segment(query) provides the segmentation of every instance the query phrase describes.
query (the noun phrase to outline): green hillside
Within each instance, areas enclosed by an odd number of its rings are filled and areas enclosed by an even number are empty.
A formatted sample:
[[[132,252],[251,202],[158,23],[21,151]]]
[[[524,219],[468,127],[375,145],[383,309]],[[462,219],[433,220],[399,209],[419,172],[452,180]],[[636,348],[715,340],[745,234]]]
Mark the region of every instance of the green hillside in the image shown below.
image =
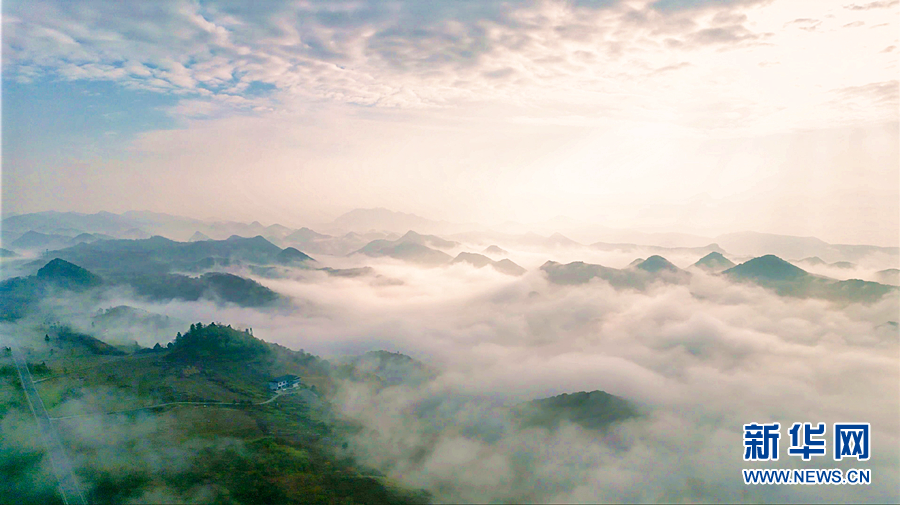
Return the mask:
[[[722,272],[727,277],[738,282],[750,282],[775,291],[778,295],[802,298],[816,298],[845,303],[873,303],[886,295],[899,293],[897,287],[856,279],[840,281],[826,277],[811,274],[773,255],[767,255],[753,259]]]
[[[224,324],[196,324],[155,350],[127,355],[88,352],[87,347],[112,348],[91,336],[63,329],[27,352],[40,362],[31,368],[42,373],[36,385],[50,416],[58,419],[61,440],[69,452],[88,502],[96,503],[152,502],[255,503],[428,503],[428,493],[400,489],[378,473],[359,465],[345,449],[344,440],[358,429],[332,411],[329,402],[333,385],[329,363],[312,355],[259,340],[248,330],[238,330]],[[54,502],[53,486],[37,486],[27,479],[40,468],[30,461],[41,456],[9,448],[16,461],[0,456],[0,477],[5,478],[3,489],[34,489],[19,496],[34,500]],[[275,395],[267,388],[269,379],[286,373],[301,377],[297,388]],[[5,401],[0,406],[0,422],[27,414],[17,402]],[[0,398],[6,399],[14,391],[4,382],[0,388]],[[141,464],[149,458],[159,464]]]
[[[780,281],[796,281],[809,278],[809,274],[805,271],[778,257],[773,255],[767,255],[758,257],[724,271],[724,274],[734,279],[749,280],[754,280],[763,282]]]
[[[371,351],[359,356],[348,359],[339,365],[335,370],[337,377],[360,381],[366,381],[373,380],[383,386],[402,384],[414,385],[421,384],[436,377],[436,373],[424,364],[404,354],[380,350],[378,351]]]
[[[719,272],[735,266],[735,263],[728,259],[720,253],[715,251],[708,254],[696,262],[693,266],[706,271],[715,272]]]
[[[553,429],[565,421],[571,422],[587,429],[604,429],[618,422],[637,417],[641,414],[636,406],[624,399],[599,390],[590,392],[579,392],[530,401],[515,407],[514,412],[522,427],[535,426]]]
[[[83,290],[98,286],[103,283],[100,277],[81,267],[61,259],[55,258],[47,263],[41,268],[37,272],[36,276],[39,281],[65,289],[74,290]]]
[[[654,273],[663,271],[672,272],[677,272],[680,270],[676,266],[661,256],[657,255],[653,255],[638,264],[635,268],[648,272]]]

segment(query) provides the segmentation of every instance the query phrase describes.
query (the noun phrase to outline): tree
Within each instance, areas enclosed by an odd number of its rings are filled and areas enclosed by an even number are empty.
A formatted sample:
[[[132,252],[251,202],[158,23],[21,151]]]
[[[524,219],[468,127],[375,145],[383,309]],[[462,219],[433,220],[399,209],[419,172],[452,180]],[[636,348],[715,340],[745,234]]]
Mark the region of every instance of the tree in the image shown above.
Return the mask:
[[[45,342],[49,342],[50,340],[49,334],[45,334],[45,339],[44,337]]]

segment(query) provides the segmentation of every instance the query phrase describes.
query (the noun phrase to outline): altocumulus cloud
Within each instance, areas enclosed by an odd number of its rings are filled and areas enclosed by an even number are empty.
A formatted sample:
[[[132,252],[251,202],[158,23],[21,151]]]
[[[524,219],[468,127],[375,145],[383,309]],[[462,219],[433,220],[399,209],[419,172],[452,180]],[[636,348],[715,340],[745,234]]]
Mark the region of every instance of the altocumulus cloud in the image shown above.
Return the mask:
[[[624,100],[644,102],[648,110],[671,109],[675,102],[656,99],[662,89],[683,94],[682,100],[697,95],[697,86],[725,91],[701,69],[709,66],[708,50],[736,51],[753,59],[750,49],[771,44],[772,33],[760,30],[751,15],[769,3],[752,1],[721,2],[517,1],[490,0],[483,2],[424,3],[412,1],[388,2],[273,2],[251,6],[235,2],[216,3],[174,2],[143,4],[97,2],[79,3],[43,1],[4,6],[4,67],[11,77],[25,82],[48,76],[71,80],[108,80],[130,87],[183,96],[185,102],[171,111],[181,117],[211,117],[227,113],[264,113],[318,100],[381,107],[426,108],[489,100],[520,106],[552,103],[585,113],[622,109]],[[678,85],[654,72],[661,68],[681,68]],[[743,94],[721,102],[759,101],[760,97]]]

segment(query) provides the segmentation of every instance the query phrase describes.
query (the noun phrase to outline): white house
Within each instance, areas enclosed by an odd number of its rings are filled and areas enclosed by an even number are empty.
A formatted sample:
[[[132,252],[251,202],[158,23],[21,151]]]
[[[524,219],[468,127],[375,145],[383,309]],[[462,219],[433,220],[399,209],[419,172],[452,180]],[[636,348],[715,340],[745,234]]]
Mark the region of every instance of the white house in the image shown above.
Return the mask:
[[[288,374],[271,379],[268,383],[269,390],[276,391],[295,387],[300,384],[300,378],[295,375]]]

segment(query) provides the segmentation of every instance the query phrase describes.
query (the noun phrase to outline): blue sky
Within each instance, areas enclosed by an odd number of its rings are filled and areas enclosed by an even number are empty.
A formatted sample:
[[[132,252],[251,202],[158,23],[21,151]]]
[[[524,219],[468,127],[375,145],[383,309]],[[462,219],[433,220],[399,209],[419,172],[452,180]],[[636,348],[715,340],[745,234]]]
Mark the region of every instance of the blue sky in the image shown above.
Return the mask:
[[[821,236],[832,241],[897,243],[900,217],[898,162],[898,1],[707,0],[485,1],[426,2],[399,0],[264,2],[61,2],[3,2],[3,213],[148,209],[190,215],[302,225],[326,220],[352,208],[380,206],[452,221],[535,221],[565,215],[609,226],[714,233],[744,229]]]
[[[34,82],[24,83],[11,80],[3,80],[3,156],[15,159],[39,156],[53,156],[57,162],[64,162],[54,150],[78,151],[80,146],[93,145],[104,150],[113,150],[142,132],[176,127],[176,119],[164,112],[164,108],[174,106],[179,98],[164,94],[128,89],[109,81],[90,81],[86,80],[66,81],[46,76]]]

